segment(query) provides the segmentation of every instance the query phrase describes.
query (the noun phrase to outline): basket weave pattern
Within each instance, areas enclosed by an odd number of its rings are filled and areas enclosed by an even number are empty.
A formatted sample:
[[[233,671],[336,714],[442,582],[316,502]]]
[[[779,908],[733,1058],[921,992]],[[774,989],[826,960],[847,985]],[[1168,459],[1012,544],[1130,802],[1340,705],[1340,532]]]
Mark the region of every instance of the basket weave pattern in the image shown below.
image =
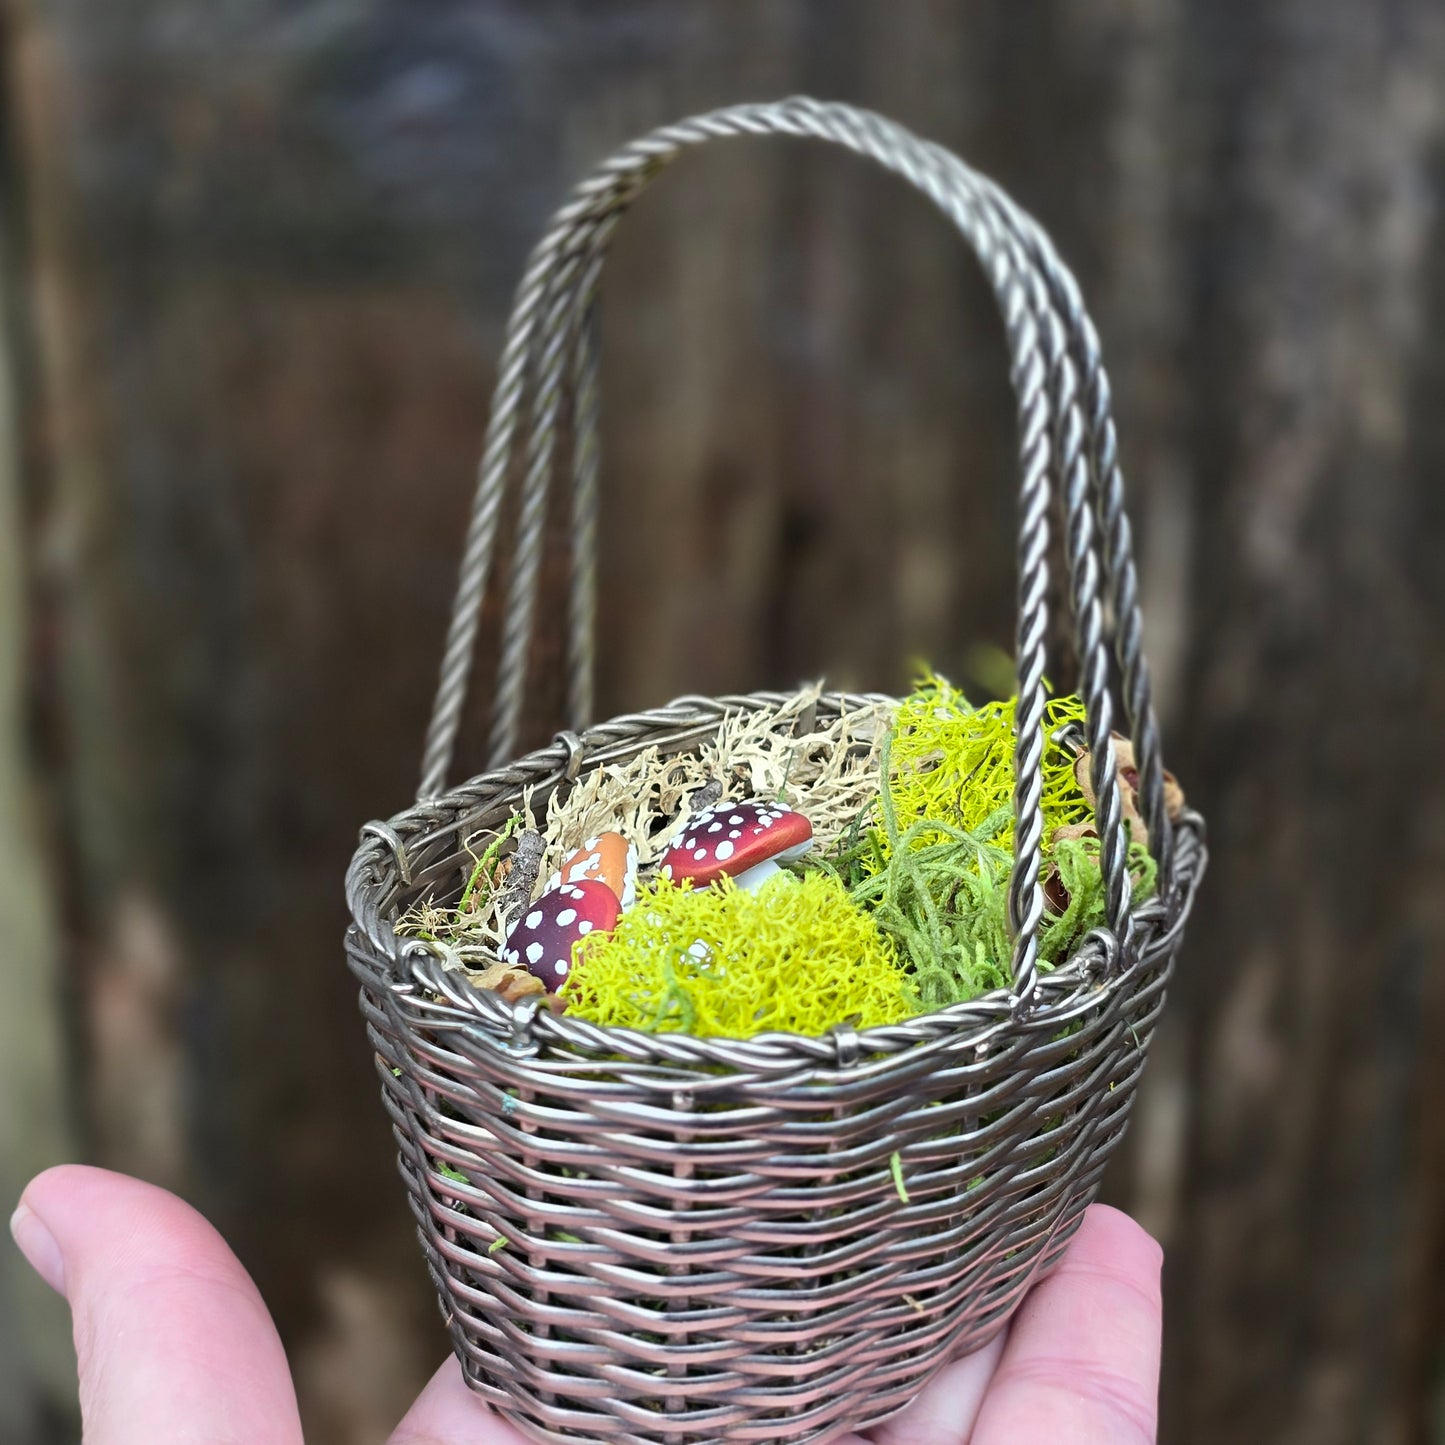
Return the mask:
[[[346,880],[353,921],[346,941],[419,1235],[468,1384],[538,1441],[821,1441],[896,1413],[951,1356],[984,1344],[1068,1241],[1123,1130],[1205,855],[1199,818],[1168,819],[1105,376],[1074,283],[1032,221],[954,157],[865,112],[803,100],[722,111],[657,132],[619,153],[576,191],[538,247],[522,283],[504,356],[417,806],[366,830]],[[874,158],[930,193],[974,246],[1001,298],[1020,409],[1020,590],[1013,988],[886,1028],[738,1041],[607,1029],[478,991],[392,927],[400,911],[424,896],[454,901],[471,861],[466,841],[506,820],[531,788],[535,807],[586,769],[651,748],[684,752],[715,733],[726,712],[778,704],[780,696],[693,698],[589,728],[596,462],[595,307],[600,261],[617,218],[649,177],[682,148],[713,137],[769,131],[826,137]],[[1109,916],[1057,970],[1038,968],[1043,680],[1049,513],[1061,510]],[[558,434],[570,439],[576,580],[570,626],[572,732],[516,762],[511,759],[530,637],[548,480],[557,467]],[[505,489],[514,472],[523,478],[489,773],[444,790]],[[1161,869],[1158,896],[1132,910],[1112,743],[1112,666],[1139,761],[1141,807]],[[818,713],[831,717],[866,700],[825,694]]]

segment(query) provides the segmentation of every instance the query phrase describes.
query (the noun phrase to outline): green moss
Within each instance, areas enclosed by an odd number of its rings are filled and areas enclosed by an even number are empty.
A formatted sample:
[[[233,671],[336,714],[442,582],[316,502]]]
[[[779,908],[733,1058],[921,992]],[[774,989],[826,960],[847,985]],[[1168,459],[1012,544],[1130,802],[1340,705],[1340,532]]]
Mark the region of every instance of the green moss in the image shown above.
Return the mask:
[[[700,891],[659,879],[644,889],[611,934],[586,938],[575,947],[573,971],[561,990],[570,1014],[595,1022],[647,1030],[742,1038],[777,1029],[817,1036],[845,1020],[863,1028],[901,1021],[919,1010],[894,948],[836,878],[816,872],[801,880],[779,875],[754,894],[738,890],[730,881]]]
[[[904,833],[883,834],[886,851],[876,846],[871,850],[878,867],[855,883],[850,892],[855,901],[870,911],[877,927],[894,942],[899,953],[910,964],[921,1007],[929,1011],[1008,984],[1011,949],[1007,925],[1007,890],[1012,855],[989,836],[988,827],[996,834],[1005,821],[998,815],[975,835],[939,820],[921,819]]]
[[[891,1156],[890,1167],[896,1193],[901,1203],[905,1205],[910,1204],[910,1197],[905,1183],[900,1152],[894,1151]]]
[[[1012,942],[1008,926],[1008,891],[1013,855],[986,836],[990,825],[997,831],[1003,820],[997,818],[973,835],[932,820],[922,820],[899,839],[899,846],[879,872],[856,883],[850,891],[907,960],[922,1009],[933,1010],[1011,984]],[[1039,931],[1038,957],[1045,969],[1065,960],[1084,933],[1105,922],[1104,884],[1098,864],[1097,839],[1060,841],[1051,852],[1069,903],[1060,915],[1046,913]],[[1145,849],[1135,844],[1129,851],[1135,903],[1154,893],[1157,868]],[[939,837],[940,841],[915,844],[923,836]]]
[[[881,760],[885,784],[875,808],[861,814],[830,855],[810,865],[835,877],[891,940],[910,968],[921,1007],[930,1011],[1011,984],[1012,941],[1008,925],[1008,889],[1013,864],[1014,700],[975,709],[945,680],[930,674],[902,704]],[[1052,840],[1056,828],[1088,820],[1091,812],[1074,776],[1074,751],[1052,741],[1052,734],[1067,723],[1083,722],[1084,707],[1076,697],[1051,700],[1045,714],[1044,801],[1045,835],[1041,873],[1056,871],[1068,903],[1060,914],[1046,914],[1039,932],[1039,960],[1046,969],[1066,958],[1083,934],[1106,920],[1097,838]],[[1129,851],[1135,902],[1153,893],[1157,868],[1145,849],[1136,845]]]
[[[488,892],[493,890],[495,873],[503,844],[523,823],[523,814],[514,813],[476,861],[457,906],[457,913],[462,916],[469,911],[480,887],[484,884]]]
[[[1012,846],[1016,698],[975,708],[946,679],[928,673],[897,710],[890,742],[890,760],[885,769],[887,791],[897,818],[905,829],[916,820],[934,820],[974,834],[1003,812],[1004,822],[995,839],[1005,850]],[[1074,752],[1052,741],[1052,734],[1069,723],[1083,724],[1086,712],[1080,698],[1069,696],[1049,700],[1045,707],[1042,799],[1046,840],[1059,827],[1088,820],[1090,810],[1074,775]],[[915,847],[947,838],[945,829],[933,835],[926,831],[914,837]],[[884,859],[892,845],[883,839]]]
[[[1105,886],[1099,862],[1100,843],[1097,838],[1061,839],[1046,850],[1069,901],[1062,915],[1046,914],[1040,933],[1040,958],[1051,964],[1062,960],[1082,935],[1105,922],[1106,914]],[[1128,852],[1128,865],[1132,884],[1131,899],[1135,906],[1154,894],[1157,886],[1157,864],[1143,844],[1131,843]]]
[[[815,852],[756,894],[741,893],[729,882],[699,891],[660,880],[645,888],[611,935],[591,937],[578,946],[563,997],[573,1015],[602,1024],[743,1038],[771,1029],[817,1035],[846,1020],[861,1028],[889,1023],[1009,986],[1013,946],[1008,927],[1008,890],[1012,864],[1016,700],[974,706],[948,680],[928,672],[892,715],[880,710],[852,743],[842,725],[826,749],[826,767],[813,754],[821,734],[798,741],[790,728],[748,753],[747,775],[759,796],[782,796],[811,813],[818,841]],[[1041,871],[1052,904],[1039,929],[1039,959],[1045,969],[1061,962],[1106,915],[1096,838],[1056,838],[1058,830],[1091,820],[1091,809],[1075,775],[1076,752],[1053,735],[1086,716],[1077,696],[1047,702],[1043,730],[1043,841]],[[660,820],[681,808],[696,774],[670,778],[668,795],[630,775],[595,779],[566,826],[575,833],[600,821],[658,840]],[[413,932],[494,950],[500,937],[493,890],[502,846],[523,820],[517,815],[488,840],[455,910],[426,907],[409,916]],[[1155,891],[1155,865],[1143,847],[1133,845],[1129,859],[1136,903]],[[721,745],[708,770],[731,775],[720,759],[741,757],[737,744]],[[619,796],[627,799],[636,816],[617,812]],[[556,826],[550,847],[566,851]]]

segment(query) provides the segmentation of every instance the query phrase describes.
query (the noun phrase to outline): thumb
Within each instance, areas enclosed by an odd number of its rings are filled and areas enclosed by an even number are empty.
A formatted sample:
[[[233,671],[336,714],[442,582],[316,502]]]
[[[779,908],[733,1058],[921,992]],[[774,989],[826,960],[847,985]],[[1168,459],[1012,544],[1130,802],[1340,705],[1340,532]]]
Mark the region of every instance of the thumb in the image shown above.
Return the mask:
[[[17,1244],[37,1272],[67,1299],[72,1311],[85,1445],[301,1445],[301,1434],[294,1393],[280,1340],[255,1286],[220,1236],[200,1215],[173,1195],[125,1176],[83,1166],[64,1166],[44,1172],[27,1187],[10,1225]]]

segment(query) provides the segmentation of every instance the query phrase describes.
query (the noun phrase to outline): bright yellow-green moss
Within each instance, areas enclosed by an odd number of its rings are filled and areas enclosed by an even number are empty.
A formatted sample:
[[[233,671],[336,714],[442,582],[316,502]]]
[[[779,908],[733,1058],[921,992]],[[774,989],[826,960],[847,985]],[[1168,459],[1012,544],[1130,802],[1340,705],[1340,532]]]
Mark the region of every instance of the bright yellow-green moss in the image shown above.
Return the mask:
[[[983,829],[998,846],[1011,850],[1016,698],[973,708],[960,691],[939,676],[929,674],[899,706],[890,743],[890,775],[887,785],[899,832],[906,832],[919,818],[944,822],[973,835]],[[1075,753],[1048,740],[1062,725],[1084,722],[1085,710],[1080,698],[1069,696],[1051,700],[1045,705],[1043,780],[1044,840],[1049,841],[1057,828],[1087,820],[1091,814],[1073,773]],[[911,837],[912,846],[919,847],[945,840],[941,832]],[[879,838],[884,858],[890,852],[887,836]]]
[[[571,1015],[598,1023],[639,1029],[742,1038],[774,1029],[815,1036],[846,1020],[863,1028],[901,1021],[917,1012],[907,976],[892,946],[834,877],[815,873],[801,880],[777,876],[755,893],[740,891],[729,880],[702,890],[658,880],[642,890],[612,933],[582,939],[575,948],[573,970],[561,991]]]
[[[935,1009],[1009,985],[1013,943],[1008,918],[1008,891],[1012,869],[1015,699],[974,709],[946,680],[929,674],[900,704],[881,757],[886,779],[877,803],[829,853],[809,860],[809,865],[837,876],[906,960],[921,1009]],[[1090,809],[1074,775],[1075,751],[1049,740],[1060,727],[1085,720],[1082,702],[1066,696],[1045,705],[1043,779],[1044,832],[1040,876],[1052,879],[1048,908],[1038,933],[1039,961],[1046,969],[1068,956],[1084,933],[1105,921],[1104,891],[1096,838],[1055,838],[1055,829],[1091,820]],[[1146,850],[1137,844],[1130,848],[1129,864],[1136,903],[1154,892],[1157,871]]]

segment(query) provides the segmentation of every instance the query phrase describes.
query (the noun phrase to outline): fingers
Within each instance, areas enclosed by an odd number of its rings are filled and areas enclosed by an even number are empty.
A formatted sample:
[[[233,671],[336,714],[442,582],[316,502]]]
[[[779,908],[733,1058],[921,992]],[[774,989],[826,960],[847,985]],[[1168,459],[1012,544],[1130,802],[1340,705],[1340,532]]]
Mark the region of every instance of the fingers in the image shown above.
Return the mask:
[[[436,1372],[392,1436],[389,1445],[528,1445],[523,1436],[497,1417],[465,1383],[457,1360],[452,1356]]]
[[[1154,1445],[1156,1437],[1161,1318],[1160,1248],[1137,1224],[1113,1208],[1092,1206],[1055,1272],[1030,1293],[1014,1319],[1004,1351],[976,1424],[970,1445]]]
[[[945,1445],[966,1440],[1003,1343],[1001,1339],[977,1353],[948,1367],[932,1384],[927,1392],[896,1420],[874,1429],[866,1438],[875,1445]],[[449,1358],[432,1378],[389,1441],[389,1445],[526,1445],[525,1438],[495,1415],[465,1384],[456,1358]],[[866,1445],[865,1437],[849,1434],[834,1445]]]
[[[950,1364],[905,1413],[867,1432],[872,1445],[1144,1445],[1154,1445],[1162,1313],[1159,1290],[1161,1253],[1154,1241],[1125,1215],[1100,1205],[1090,1209],[1055,1273],[1030,1293],[1008,1332],[977,1353]],[[440,1368],[392,1438],[391,1445],[524,1445],[523,1437],[495,1416],[465,1385],[457,1362],[451,1358]],[[864,1437],[849,1435],[837,1445],[863,1445]]]
[[[877,1445],[962,1445],[969,1440],[991,1380],[1004,1347],[1004,1335],[999,1335],[984,1348],[949,1364],[908,1408],[895,1418],[873,1428],[866,1437]]]
[[[954,1363],[935,1380],[927,1392],[896,1420],[875,1428],[865,1439],[875,1445],[945,1445],[966,1440],[1002,1346],[1001,1338],[976,1354]],[[456,1358],[449,1358],[438,1370],[392,1436],[388,1445],[526,1445],[525,1438],[495,1415],[465,1384]],[[834,1445],[866,1445],[864,1437],[849,1434]]]
[[[267,1311],[248,1275],[215,1230],[194,1210],[167,1192],[106,1170],[66,1165],[43,1173],[27,1187],[11,1226],[17,1243],[34,1266],[68,1301],[72,1310],[85,1445],[301,1445],[301,1430],[285,1355]]]

